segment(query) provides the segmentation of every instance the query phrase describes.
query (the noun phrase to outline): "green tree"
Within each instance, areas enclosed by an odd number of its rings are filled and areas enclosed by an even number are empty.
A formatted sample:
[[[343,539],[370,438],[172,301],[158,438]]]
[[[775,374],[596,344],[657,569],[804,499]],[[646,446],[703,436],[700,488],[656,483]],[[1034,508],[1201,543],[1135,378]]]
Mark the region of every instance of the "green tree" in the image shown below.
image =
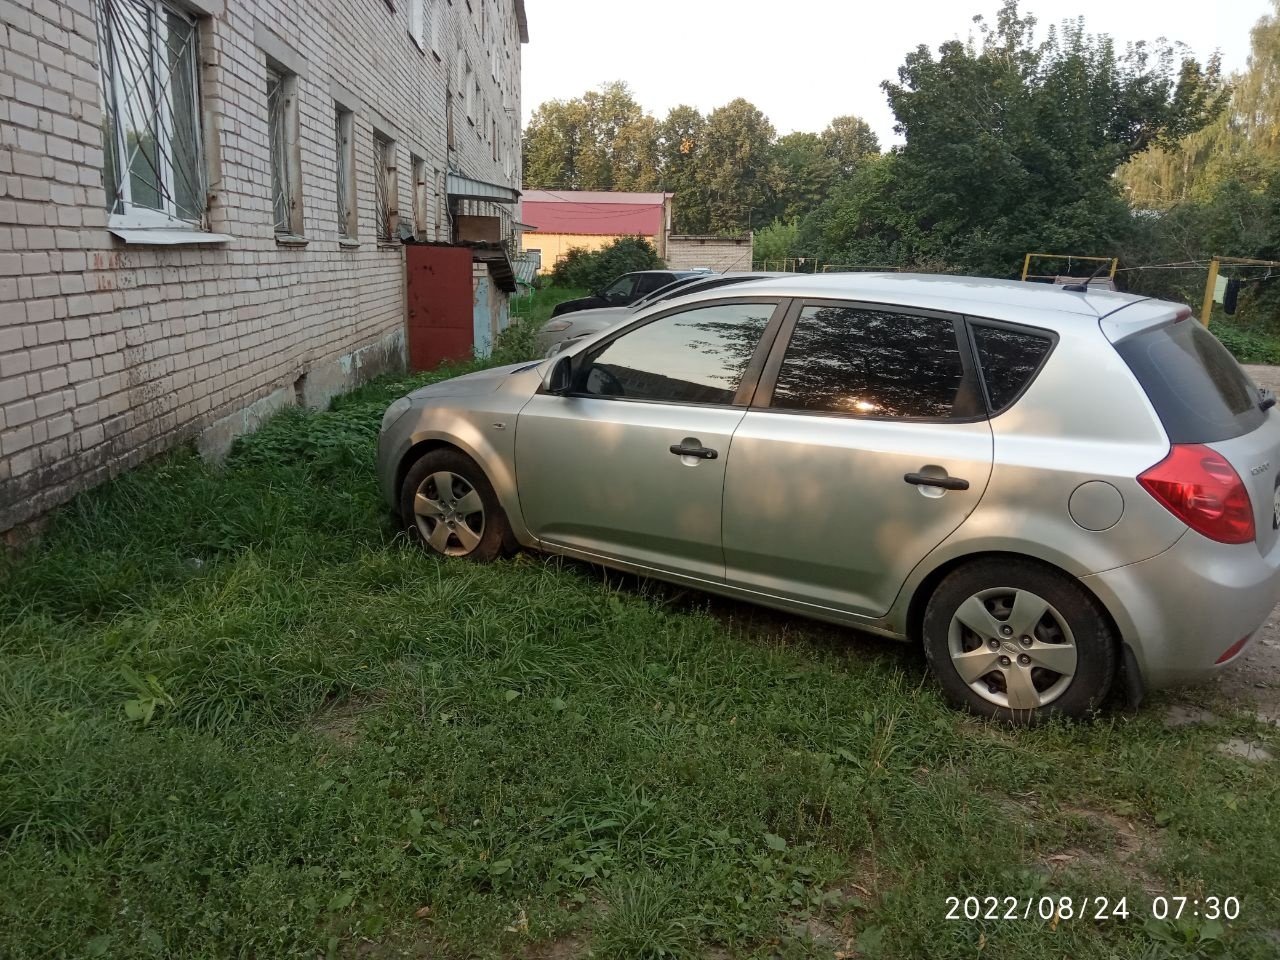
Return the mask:
[[[905,146],[842,193],[803,235],[821,237],[826,259],[853,259],[859,253],[900,258],[898,262],[944,263],[987,275],[1013,275],[1025,251],[1053,247],[1082,254],[1111,251],[1124,236],[1131,220],[1112,176],[1120,164],[1154,145],[1171,143],[1212,121],[1223,101],[1215,60],[1204,67],[1172,47],[1136,44],[1119,53],[1109,37],[1088,35],[1081,20],[1068,22],[1036,41],[1033,18],[1020,16],[1015,0],[1008,0],[990,25],[978,17],[976,39],[945,43],[935,52],[923,46],[908,54],[896,81],[883,84]]]
[[[799,240],[799,226],[797,221],[785,222],[781,220],[776,220],[767,226],[755,232],[753,247],[755,263],[763,265],[763,269],[779,269],[778,262],[794,256]]]
[[[778,183],[772,213],[776,218],[789,222],[800,218],[818,206],[827,196],[838,174],[837,164],[831,157],[823,140],[819,135],[807,132],[795,132],[779,138],[775,145],[774,156],[778,177]]]
[[[712,112],[707,118],[704,136],[705,144],[697,167],[698,180],[707,199],[709,229],[717,233],[736,233],[747,229],[765,219],[781,180],[773,155],[774,127],[760,110],[743,98],[738,98]]]
[[[1230,104],[1213,122],[1173,144],[1152,149],[1128,162],[1118,173],[1130,202],[1141,208],[1162,209],[1175,202],[1197,199],[1208,200],[1224,180],[1236,179],[1264,190],[1280,161],[1280,0],[1272,0],[1274,12],[1261,18],[1251,31],[1251,54],[1245,69],[1229,78]]]
[[[657,146],[659,159],[661,188],[674,194],[674,231],[680,234],[706,234],[710,228],[706,197],[697,173],[705,155],[706,120],[696,108],[685,105],[679,105],[671,109],[657,128]]]
[[[834,118],[822,133],[820,139],[825,154],[834,164],[838,173],[844,176],[850,176],[866,157],[878,155],[880,151],[878,138],[865,121],[855,116],[847,115]]]
[[[538,107],[524,133],[525,187],[529,189],[628,190],[652,190],[658,180],[657,125],[636,102],[625,82],[612,82],[569,101],[550,100]]]

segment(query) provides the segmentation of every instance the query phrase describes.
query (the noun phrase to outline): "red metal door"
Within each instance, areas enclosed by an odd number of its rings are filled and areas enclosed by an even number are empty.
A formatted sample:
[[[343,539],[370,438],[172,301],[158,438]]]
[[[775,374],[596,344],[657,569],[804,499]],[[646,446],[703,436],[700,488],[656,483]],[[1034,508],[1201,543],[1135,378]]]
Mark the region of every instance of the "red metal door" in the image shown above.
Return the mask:
[[[431,370],[448,360],[466,361],[472,358],[474,350],[472,274],[472,253],[470,248],[423,245],[406,245],[407,295],[407,332],[410,369],[414,371]]]

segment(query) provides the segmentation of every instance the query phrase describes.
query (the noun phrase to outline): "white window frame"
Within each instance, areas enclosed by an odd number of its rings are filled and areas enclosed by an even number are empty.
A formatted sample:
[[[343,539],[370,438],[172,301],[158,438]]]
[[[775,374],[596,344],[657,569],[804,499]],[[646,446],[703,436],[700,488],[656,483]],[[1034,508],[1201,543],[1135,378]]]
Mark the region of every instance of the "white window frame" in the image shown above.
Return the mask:
[[[476,103],[476,94],[479,88],[479,81],[475,77],[469,57],[465,60],[465,87],[464,92],[466,117],[473,127],[476,125],[475,111]]]
[[[104,142],[104,151],[113,150],[117,184],[106,184],[108,191],[114,186],[118,192],[116,197],[108,196],[108,228],[179,229],[204,232],[207,228],[207,211],[202,209],[197,219],[185,219],[178,215],[175,193],[174,166],[171,158],[172,150],[156,150],[163,210],[136,205],[132,201],[133,187],[129,164],[127,133],[116,114],[114,145]],[[199,20],[180,7],[160,0],[99,0],[94,9],[98,24],[100,50],[105,51],[114,35],[104,21],[109,7],[121,4],[129,4],[146,9],[151,17],[161,18],[173,12],[190,24],[193,50],[190,60],[195,160],[196,185],[202,200],[207,196],[207,176],[201,105]],[[114,109],[113,105],[129,100],[121,71],[115,71],[109,78],[106,66],[112,60],[108,54],[100,53],[102,91],[107,113]],[[157,121],[159,128],[172,133],[174,124],[172,103],[164,91],[152,90],[157,108]],[[151,76],[157,80],[164,75],[160,43],[149,42]],[[117,200],[123,209],[120,213],[113,209]],[[111,88],[108,98],[106,87],[108,81]]]
[[[425,6],[426,0],[409,0],[409,31],[411,38],[419,50],[425,51],[426,33],[426,13]]]
[[[429,0],[431,5],[430,26],[430,50],[439,59],[443,51],[441,42],[442,26],[442,0]]]

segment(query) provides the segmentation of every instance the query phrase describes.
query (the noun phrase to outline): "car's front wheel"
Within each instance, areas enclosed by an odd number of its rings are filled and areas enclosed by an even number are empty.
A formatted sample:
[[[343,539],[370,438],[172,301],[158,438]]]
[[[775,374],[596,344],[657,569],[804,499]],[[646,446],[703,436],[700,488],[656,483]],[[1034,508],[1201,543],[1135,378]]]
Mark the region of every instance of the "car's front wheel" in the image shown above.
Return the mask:
[[[482,562],[491,561],[514,550],[514,540],[507,518],[485,473],[470,457],[451,449],[439,449],[427,453],[407,471],[400,493],[400,513],[410,537],[432,552]]]
[[[1055,715],[1079,719],[1098,709],[1111,688],[1117,668],[1117,645],[1112,626],[1094,598],[1075,580],[1041,564],[992,558],[971,563],[947,574],[930,597],[922,624],[926,657],[947,698],[954,704],[986,716],[1021,723],[1033,723]]]

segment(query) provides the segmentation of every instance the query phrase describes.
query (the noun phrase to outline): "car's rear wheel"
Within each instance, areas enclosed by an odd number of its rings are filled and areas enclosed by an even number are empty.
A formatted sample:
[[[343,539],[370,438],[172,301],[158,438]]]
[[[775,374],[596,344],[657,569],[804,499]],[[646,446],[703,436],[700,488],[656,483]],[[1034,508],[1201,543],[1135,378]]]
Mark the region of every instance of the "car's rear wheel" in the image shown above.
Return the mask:
[[[1037,563],[995,559],[971,562],[945,576],[929,599],[922,626],[926,657],[948,700],[977,714],[1020,723],[1033,723],[1055,715],[1079,719],[1098,709],[1111,688],[1117,668],[1117,646],[1113,628],[1093,597],[1074,579]]]
[[[400,493],[400,513],[410,537],[432,553],[484,562],[490,561],[514,550],[515,543],[507,518],[485,473],[472,459],[456,450],[440,449],[426,453],[407,472]]]

